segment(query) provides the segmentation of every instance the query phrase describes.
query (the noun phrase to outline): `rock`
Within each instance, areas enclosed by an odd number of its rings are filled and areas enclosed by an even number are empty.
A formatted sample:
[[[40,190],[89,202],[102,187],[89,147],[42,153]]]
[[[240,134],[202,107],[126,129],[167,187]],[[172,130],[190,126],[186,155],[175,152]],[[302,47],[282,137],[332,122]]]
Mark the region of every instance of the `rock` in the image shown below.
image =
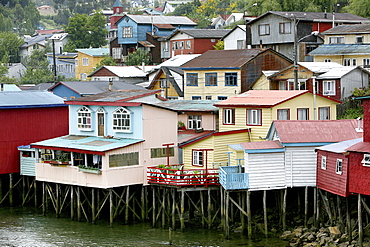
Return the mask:
[[[334,236],[339,236],[341,233],[338,227],[334,226],[336,227],[328,227],[330,233],[336,235]]]

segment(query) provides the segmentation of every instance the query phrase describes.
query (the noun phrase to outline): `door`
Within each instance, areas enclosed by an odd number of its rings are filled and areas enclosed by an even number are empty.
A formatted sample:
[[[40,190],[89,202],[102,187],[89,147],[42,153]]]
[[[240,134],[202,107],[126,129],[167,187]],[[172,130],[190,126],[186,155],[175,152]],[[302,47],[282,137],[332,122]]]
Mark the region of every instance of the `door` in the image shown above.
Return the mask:
[[[104,130],[104,113],[99,113],[97,114],[98,120],[98,136],[103,136],[105,135]]]

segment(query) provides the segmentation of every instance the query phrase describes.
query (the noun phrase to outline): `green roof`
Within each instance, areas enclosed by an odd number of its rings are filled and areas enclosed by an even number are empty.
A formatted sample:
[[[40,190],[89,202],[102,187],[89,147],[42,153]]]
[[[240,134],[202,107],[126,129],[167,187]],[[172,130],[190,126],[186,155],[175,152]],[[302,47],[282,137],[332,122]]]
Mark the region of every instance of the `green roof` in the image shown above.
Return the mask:
[[[76,49],[76,51],[92,56],[98,56],[109,55],[110,53],[109,48],[91,48],[87,49]]]

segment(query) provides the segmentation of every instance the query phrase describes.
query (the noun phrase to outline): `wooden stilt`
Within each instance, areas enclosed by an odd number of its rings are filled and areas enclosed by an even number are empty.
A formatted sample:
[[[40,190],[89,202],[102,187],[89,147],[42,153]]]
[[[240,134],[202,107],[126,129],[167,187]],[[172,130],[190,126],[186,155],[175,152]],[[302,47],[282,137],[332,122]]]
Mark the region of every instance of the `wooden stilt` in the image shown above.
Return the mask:
[[[81,195],[80,188],[81,187],[77,186],[77,220],[80,221],[81,221]]]
[[[221,218],[221,225],[225,231],[225,203],[224,190],[222,186],[220,186],[220,194],[221,208],[220,206],[221,210],[220,212]]]
[[[202,223],[202,227],[205,228],[205,215],[204,206],[204,202],[203,191],[200,191],[200,195],[201,209],[202,218],[201,223]]]
[[[246,195],[245,191],[242,191],[241,194],[241,202],[242,208],[245,212],[246,197],[245,195]],[[245,222],[245,215],[243,214],[241,214],[241,225],[243,233],[244,235],[246,227]]]
[[[346,220],[347,224],[346,227],[349,240],[350,241],[352,241],[352,232],[351,221],[349,208],[349,204],[348,197],[346,197]]]
[[[317,221],[317,187],[314,187],[314,195],[313,193],[314,199],[314,207],[313,205],[314,213],[314,225],[317,229],[318,226]]]
[[[248,190],[246,194],[247,198],[247,220],[248,238],[251,239],[252,235],[252,227],[251,210],[251,206],[250,195],[250,191]]]
[[[166,199],[165,196],[167,189],[168,188],[165,188],[161,191],[163,191],[162,200],[162,208],[161,206],[162,210],[161,209],[162,213],[162,228],[165,229],[165,210],[166,212],[165,199]]]
[[[265,189],[263,192],[263,202],[264,218],[264,225],[265,229],[264,230],[265,236],[267,239],[268,235],[268,231],[267,218],[267,214],[266,199],[267,193]]]
[[[113,206],[113,195],[112,190],[114,189],[110,188],[109,191],[109,207],[110,223],[110,227],[113,227],[114,214],[113,211],[114,213]]]
[[[46,190],[45,186],[45,182],[42,182],[42,209],[44,217],[46,214],[46,204],[45,206],[46,202],[46,193],[45,189]]]
[[[59,207],[59,184],[56,184],[56,192],[55,201],[55,205],[56,217],[59,218],[59,210],[60,212]]]
[[[230,232],[229,225],[229,203],[230,199],[229,201],[230,196],[228,191],[226,191],[225,209],[225,238],[228,239],[229,239]]]
[[[282,221],[283,229],[285,232],[286,228],[286,209],[287,193],[287,188],[285,188],[284,191],[283,199],[282,214]]]
[[[25,176],[23,176],[21,177],[22,181],[22,206],[23,206],[26,200],[26,180]]]
[[[362,213],[361,198],[361,194],[358,194],[358,236],[358,246],[362,247],[363,245],[363,234],[362,217]]]
[[[71,199],[70,197],[71,203],[70,201],[70,206],[71,220],[74,220],[75,215],[74,214],[75,210],[74,212],[74,188],[72,185],[71,188],[70,195]]]
[[[141,220],[143,223],[146,219],[146,195],[145,190],[146,192],[146,188],[147,187],[143,186],[141,188]]]
[[[304,208],[305,206],[304,211],[304,226],[307,227],[308,211],[308,186],[306,186],[305,189]]]
[[[339,195],[336,195],[337,201],[338,218],[340,225],[340,230],[343,234],[344,230],[344,224],[342,212],[342,206],[341,199]]]
[[[175,216],[176,204],[176,200],[175,202],[176,197],[175,193],[176,193],[175,189],[173,189],[171,190],[172,194],[172,210],[171,214],[172,218],[172,229],[175,229],[176,225]]]
[[[185,193],[184,189],[181,189],[181,200],[180,217],[180,228],[182,232],[185,228],[185,222],[184,217],[185,209],[184,205],[185,207]]]
[[[14,203],[13,198],[14,200],[13,195],[13,175],[11,172],[9,175],[9,203],[12,208],[13,205],[13,201]]]
[[[92,219],[92,224],[95,224],[96,222],[96,209],[95,200],[96,202],[95,197],[95,190],[93,187],[91,190],[91,203]]]
[[[211,192],[210,188],[207,188],[208,202],[207,210],[208,222],[208,229],[211,229],[212,224],[211,220],[212,222],[212,211],[211,213],[212,209]]]
[[[36,208],[38,207],[38,203],[37,190],[37,183],[34,177],[33,183],[34,187],[33,185],[34,191],[34,207]]]
[[[129,186],[126,186],[126,201],[125,216],[125,224],[128,224],[129,216],[129,196],[130,192],[129,190]]]
[[[155,193],[156,187],[153,187],[152,190],[152,204],[153,202],[152,209],[152,227],[154,228],[156,224],[156,198]]]

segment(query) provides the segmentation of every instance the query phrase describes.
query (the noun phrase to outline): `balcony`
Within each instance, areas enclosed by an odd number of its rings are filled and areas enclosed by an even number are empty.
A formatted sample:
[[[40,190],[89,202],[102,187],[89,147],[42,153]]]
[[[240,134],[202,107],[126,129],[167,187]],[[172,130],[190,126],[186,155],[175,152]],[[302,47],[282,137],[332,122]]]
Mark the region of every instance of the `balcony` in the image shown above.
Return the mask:
[[[149,184],[154,184],[166,186],[181,187],[198,187],[219,186],[218,175],[218,169],[183,169],[183,165],[161,165],[154,167],[148,167],[147,172],[147,178]]]
[[[242,173],[241,170],[241,166],[225,166],[219,168],[219,183],[223,186],[225,190],[229,190],[248,189],[249,187],[249,178],[248,173]]]

